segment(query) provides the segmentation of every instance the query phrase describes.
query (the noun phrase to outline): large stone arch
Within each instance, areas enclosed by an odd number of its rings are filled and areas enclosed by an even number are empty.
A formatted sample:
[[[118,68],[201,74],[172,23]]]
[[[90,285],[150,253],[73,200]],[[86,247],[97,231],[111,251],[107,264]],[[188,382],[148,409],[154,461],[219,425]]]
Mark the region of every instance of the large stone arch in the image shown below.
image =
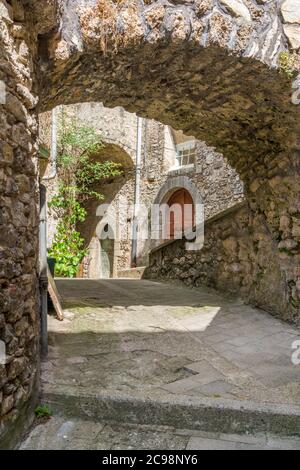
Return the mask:
[[[134,176],[135,170],[135,164],[132,156],[128,153],[126,145],[122,142],[114,143],[108,143],[112,140],[105,139],[104,148],[99,151],[92,157],[97,161],[102,162],[108,160],[121,165],[122,174],[96,184],[93,189],[100,192],[104,195],[104,203],[96,198],[90,198],[87,202],[83,204],[87,212],[87,215],[84,223],[79,223],[78,228],[85,241],[85,245],[89,247],[95,243],[95,241],[101,242],[101,232],[107,223],[113,233],[114,247],[113,277],[116,277],[118,272],[117,265],[117,257],[120,251],[118,224],[124,225],[124,221],[127,217],[127,213],[123,214],[119,214],[119,198],[126,198],[130,193],[132,186],[131,182]],[[83,264],[91,262],[95,265],[95,260],[93,260],[93,253],[85,259]],[[97,278],[97,270],[93,269],[85,274],[90,274],[92,278]]]
[[[134,140],[136,137],[136,130],[138,117],[136,115],[127,113],[123,108],[117,107],[113,109],[105,108],[101,102],[85,102],[72,105],[59,107],[63,112],[66,119],[75,119],[91,127],[100,134],[106,149],[104,153],[109,154],[109,146],[113,146],[113,148],[119,147],[120,151],[123,150],[135,163],[136,157],[136,144]],[[117,153],[113,149],[113,154]],[[126,168],[129,166],[125,163]]]
[[[287,134],[283,129],[292,129],[296,110],[291,107],[291,89],[286,76],[270,68],[280,62],[279,53],[287,48],[287,39],[283,33],[283,26],[277,1],[260,6],[250,0],[248,13],[238,14],[226,8],[226,0],[217,1],[169,2],[161,0],[144,3],[140,1],[128,2],[124,0],[116,5],[110,0],[88,0],[79,8],[79,0],[64,2],[59,30],[40,36],[41,108],[50,108],[57,104],[90,101],[100,101],[110,107],[119,105],[146,117],[154,118],[197,137],[218,148],[247,179],[241,158],[245,158],[249,164],[266,154],[277,153],[287,147]],[[110,15],[111,28],[107,27],[106,17]],[[282,114],[287,125],[282,126]]]
[[[276,299],[268,307],[286,319],[298,321],[300,306],[299,201],[300,181],[300,107],[291,103],[293,73],[300,69],[299,48],[299,17],[291,18],[284,6],[293,0],[258,2],[251,0],[236,1],[220,0],[120,0],[53,0],[9,1],[1,0],[1,21],[0,36],[1,66],[0,78],[6,85],[6,99],[1,102],[1,164],[0,263],[0,330],[9,329],[8,354],[12,357],[17,350],[23,351],[6,366],[1,365],[1,387],[14,391],[4,396],[1,423],[1,445],[9,441],[8,424],[25,409],[37,382],[38,320],[38,262],[37,113],[57,105],[100,100],[108,107],[121,106],[142,116],[156,119],[205,141],[222,152],[244,181],[250,214],[247,220],[253,251],[248,270],[255,272],[259,266],[260,279],[253,291],[251,301],[259,306],[265,289]],[[11,326],[22,331],[20,335],[11,330]]]
[[[94,190],[102,193],[105,198],[105,204],[112,204],[118,194],[128,191],[128,182],[133,179],[135,165],[133,159],[127,152],[122,144],[110,143],[105,142],[104,147],[93,156],[94,160],[99,162],[103,162],[108,160],[121,165],[122,174],[113,178],[95,184]],[[97,226],[100,220],[98,208],[101,207],[101,201],[97,200],[97,198],[90,198],[84,205],[87,212],[87,217],[84,223],[79,223],[78,226],[87,246],[94,235]]]

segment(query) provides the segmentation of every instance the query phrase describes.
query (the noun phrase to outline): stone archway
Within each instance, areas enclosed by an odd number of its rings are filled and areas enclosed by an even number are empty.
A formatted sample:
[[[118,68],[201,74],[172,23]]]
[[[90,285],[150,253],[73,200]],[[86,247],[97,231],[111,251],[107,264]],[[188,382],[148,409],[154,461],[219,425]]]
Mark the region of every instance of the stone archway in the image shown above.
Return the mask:
[[[77,0],[34,0],[26,3],[26,12],[22,1],[8,2],[1,0],[1,18],[0,43],[2,67],[0,78],[5,84],[6,96],[1,98],[1,145],[0,284],[1,326],[14,325],[22,334],[22,354],[14,359],[3,372],[4,382],[12,385],[18,377],[23,377],[19,392],[6,397],[2,413],[10,423],[9,413],[26,403],[37,383],[38,319],[38,176],[37,113],[60,104],[94,101],[102,101],[107,107],[121,106],[142,116],[156,119],[208,143],[223,153],[245,184],[249,215],[240,223],[248,229],[245,254],[248,271],[243,280],[247,285],[249,301],[260,306],[268,293],[268,308],[286,320],[299,321],[300,297],[300,210],[299,201],[300,179],[300,107],[291,103],[293,73],[300,70],[298,18],[290,18],[284,8],[285,3],[241,1],[239,10],[226,0],[145,1]],[[13,340],[7,341],[9,355],[13,356],[20,345],[17,333],[12,333]],[[0,434],[7,436],[7,423]]]
[[[240,3],[240,9],[235,8],[225,0],[215,1],[167,2],[158,0],[146,5],[138,0],[133,2],[102,0],[89,1],[84,4],[76,1],[67,3],[57,14],[60,20],[59,34],[54,22],[53,30],[39,36],[40,109],[49,109],[58,104],[85,101],[101,101],[108,107],[121,106],[144,117],[153,118],[206,142],[220,150],[244,183],[248,205],[249,249],[247,270],[252,273],[250,281],[247,274],[241,282],[249,284],[247,299],[291,320],[298,318],[300,297],[299,282],[299,162],[300,108],[291,103],[293,70],[299,69],[298,39],[291,36],[292,25],[283,7],[273,2],[259,5],[248,0]]]
[[[121,165],[122,174],[106,181],[96,183],[93,189],[100,192],[104,195],[104,204],[114,207],[114,205],[118,205],[118,198],[125,194],[126,195],[129,189],[131,181],[133,177],[134,164],[134,160],[120,144],[104,143],[104,148],[93,155],[94,160],[100,162],[111,161],[120,165]],[[78,224],[79,230],[85,241],[85,245],[88,246],[95,237],[95,233],[99,234],[98,226],[99,222],[103,225],[101,208],[102,202],[96,199],[98,198],[90,198],[84,205],[87,212],[86,222]]]

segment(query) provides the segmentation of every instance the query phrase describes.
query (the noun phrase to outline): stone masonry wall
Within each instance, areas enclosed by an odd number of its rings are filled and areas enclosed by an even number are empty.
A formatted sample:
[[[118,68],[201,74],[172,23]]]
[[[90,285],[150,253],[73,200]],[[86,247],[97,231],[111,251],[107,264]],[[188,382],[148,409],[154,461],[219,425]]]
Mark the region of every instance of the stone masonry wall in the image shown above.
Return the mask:
[[[0,339],[2,346],[1,351],[6,353],[5,357],[0,356],[0,448],[7,448],[14,444],[28,417],[32,418],[37,389],[39,352],[38,268],[37,264],[38,244],[38,213],[37,156],[35,143],[37,136],[37,122],[34,109],[37,103],[37,96],[32,77],[34,68],[33,53],[35,49],[33,39],[30,34],[29,21],[21,2],[16,0],[8,1],[0,0],[0,79],[5,85],[5,98],[0,105]]]
[[[205,243],[203,249],[199,251],[185,251],[185,240],[170,241],[163,246],[152,251],[150,255],[150,264],[145,273],[145,278],[173,280],[177,279],[189,286],[199,287],[203,284],[217,289],[226,293],[231,293],[237,296],[241,296],[244,300],[286,320],[300,325],[299,316],[291,317],[287,310],[283,315],[281,308],[282,297],[281,290],[276,289],[279,284],[284,290],[284,282],[276,261],[272,256],[274,247],[266,226],[262,224],[256,224],[252,214],[246,203],[241,203],[235,207],[223,212],[207,221],[205,228]],[[264,280],[266,276],[272,279],[274,288],[265,284]],[[268,260],[268,267],[266,268],[266,260]],[[295,300],[297,294],[295,290]]]

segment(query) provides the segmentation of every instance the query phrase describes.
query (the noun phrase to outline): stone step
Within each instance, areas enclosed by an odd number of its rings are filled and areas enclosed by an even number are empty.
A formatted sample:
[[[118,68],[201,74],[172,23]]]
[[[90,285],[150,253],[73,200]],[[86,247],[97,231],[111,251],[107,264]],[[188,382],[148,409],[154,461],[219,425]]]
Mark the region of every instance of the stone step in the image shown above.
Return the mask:
[[[95,421],[113,421],[143,425],[170,426],[177,428],[211,432],[234,434],[245,434],[268,433],[284,436],[300,436],[300,406],[264,404],[244,401],[235,401],[215,399],[196,399],[190,396],[156,395],[145,397],[136,395],[132,396],[119,394],[114,391],[103,393],[91,393],[87,396],[80,395],[78,389],[62,386],[51,387],[47,385],[44,395],[44,401],[50,405],[54,411],[62,413],[71,418],[91,419]]]
[[[232,434],[212,433],[182,429],[177,429],[166,426],[153,426],[115,422],[96,422],[86,419],[66,418],[62,415],[55,415],[48,421],[31,429],[19,447],[20,450],[137,450],[240,450],[300,450],[300,438],[288,438],[284,436],[274,436],[267,433],[237,435]]]
[[[137,279],[142,279],[144,273],[146,269],[146,267],[139,267],[135,268],[124,270],[118,272],[118,278]]]

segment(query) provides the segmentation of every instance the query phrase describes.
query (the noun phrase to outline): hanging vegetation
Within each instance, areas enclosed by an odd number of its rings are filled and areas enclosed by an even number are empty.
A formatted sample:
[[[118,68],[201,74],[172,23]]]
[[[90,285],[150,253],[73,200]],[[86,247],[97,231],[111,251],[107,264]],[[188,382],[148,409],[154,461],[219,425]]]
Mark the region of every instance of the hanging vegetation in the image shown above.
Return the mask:
[[[122,174],[119,164],[109,161],[99,162],[90,157],[103,149],[104,145],[101,138],[94,129],[76,120],[66,122],[63,114],[62,116],[58,140],[58,169],[59,187],[58,192],[49,203],[49,207],[55,211],[59,219],[59,223],[57,229],[49,255],[56,259],[55,275],[63,277],[75,277],[78,271],[78,267],[87,253],[87,249],[84,245],[84,240],[77,228],[78,222],[84,222],[87,214],[83,204],[87,199],[94,198],[102,201],[105,197],[99,192],[93,189],[98,182]]]

